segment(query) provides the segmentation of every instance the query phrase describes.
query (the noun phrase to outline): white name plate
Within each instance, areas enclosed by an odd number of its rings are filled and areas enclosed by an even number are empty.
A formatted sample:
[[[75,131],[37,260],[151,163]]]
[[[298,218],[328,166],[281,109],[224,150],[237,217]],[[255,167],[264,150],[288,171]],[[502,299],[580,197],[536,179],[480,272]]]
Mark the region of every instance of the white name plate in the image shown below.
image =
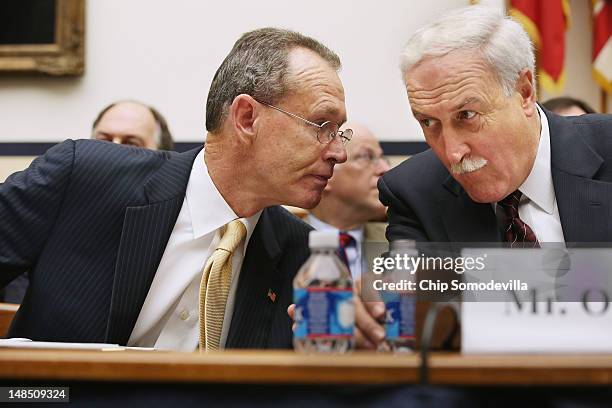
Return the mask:
[[[462,304],[462,353],[612,353],[612,306],[601,302],[523,302],[519,305],[517,302],[467,302]]]
[[[470,353],[612,353],[612,275],[609,270],[612,263],[612,248],[567,248],[554,246],[540,249],[464,249],[462,256],[481,256],[486,261],[484,270],[464,274],[464,280],[468,282],[502,282],[517,279],[524,283],[523,288],[501,291],[482,290],[463,293],[462,314],[462,352]]]

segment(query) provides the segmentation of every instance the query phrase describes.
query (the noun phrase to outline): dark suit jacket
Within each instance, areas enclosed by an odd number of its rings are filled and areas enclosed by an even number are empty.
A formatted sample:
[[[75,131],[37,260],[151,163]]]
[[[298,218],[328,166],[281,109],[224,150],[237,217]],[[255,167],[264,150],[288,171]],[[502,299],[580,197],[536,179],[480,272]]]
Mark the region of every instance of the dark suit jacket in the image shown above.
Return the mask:
[[[389,225],[386,234],[388,240],[405,239],[435,242],[502,242],[502,236],[491,204],[473,202],[460,185],[450,175],[431,149],[410,158],[384,175],[378,183],[381,201],[389,207],[388,212]],[[545,111],[549,123],[550,133],[552,177],[564,235],[566,242],[612,242],[612,155],[612,115],[587,115],[567,118]]]
[[[30,270],[30,286],[9,332],[10,336],[52,341],[127,343],[136,321],[181,208],[192,165],[199,148],[185,153],[157,152],[90,140],[68,141],[54,147],[37,159],[25,171],[13,174],[0,187],[0,288],[23,271]],[[232,321],[225,346],[236,348],[279,348],[291,346],[291,322],[286,310],[292,299],[292,279],[308,255],[307,237],[310,227],[280,207],[271,207],[264,210],[249,242],[239,279]],[[275,302],[268,295],[269,290],[276,294]]]

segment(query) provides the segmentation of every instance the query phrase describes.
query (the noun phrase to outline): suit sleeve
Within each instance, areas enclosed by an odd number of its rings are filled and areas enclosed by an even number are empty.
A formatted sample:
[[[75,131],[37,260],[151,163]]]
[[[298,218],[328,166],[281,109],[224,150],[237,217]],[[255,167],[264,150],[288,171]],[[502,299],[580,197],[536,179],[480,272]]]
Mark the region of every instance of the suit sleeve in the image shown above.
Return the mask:
[[[389,242],[401,239],[411,239],[420,242],[429,241],[421,223],[412,209],[405,203],[395,195],[385,181],[383,176],[378,180],[379,197],[380,201],[389,208],[387,209],[388,225],[386,231],[386,237]]]
[[[49,149],[46,154],[38,158],[25,170],[12,174],[4,183],[0,183],[0,287],[3,287],[15,277],[34,266],[51,232],[62,205],[63,199],[68,186],[74,162],[75,141],[68,140]]]

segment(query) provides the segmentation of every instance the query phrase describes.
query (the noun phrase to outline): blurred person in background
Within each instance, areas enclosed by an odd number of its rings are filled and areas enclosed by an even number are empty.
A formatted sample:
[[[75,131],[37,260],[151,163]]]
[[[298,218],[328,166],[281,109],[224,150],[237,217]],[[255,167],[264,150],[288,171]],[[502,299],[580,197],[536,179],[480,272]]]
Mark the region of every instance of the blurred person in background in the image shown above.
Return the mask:
[[[378,140],[366,126],[358,123],[349,123],[344,126],[353,129],[353,137],[347,147],[347,162],[336,165],[334,174],[323,191],[320,203],[312,210],[305,220],[313,227],[318,230],[336,230],[340,235],[340,257],[348,266],[354,279],[360,278],[362,267],[362,243],[369,241],[384,242],[384,223],[370,221],[384,221],[386,217],[386,207],[379,201],[377,183],[380,176],[386,172],[390,167]]]
[[[570,97],[559,97],[557,98],[550,99],[542,104],[543,107],[561,116],[577,116],[587,114],[596,113],[596,111],[589,105],[585,102],[579,99]]]
[[[103,109],[97,116],[92,125],[92,139],[109,141],[114,143],[139,147],[155,150],[173,150],[174,144],[167,122],[164,117],[154,108],[137,101],[128,100],[114,102]],[[27,289],[29,280],[27,272],[16,278],[0,291],[0,300],[9,303],[21,303]]]
[[[146,148],[153,150],[173,150],[174,144],[172,136],[165,118],[154,108],[137,101],[128,100],[114,102],[103,109],[94,120],[92,128],[92,139],[109,141],[114,143]]]

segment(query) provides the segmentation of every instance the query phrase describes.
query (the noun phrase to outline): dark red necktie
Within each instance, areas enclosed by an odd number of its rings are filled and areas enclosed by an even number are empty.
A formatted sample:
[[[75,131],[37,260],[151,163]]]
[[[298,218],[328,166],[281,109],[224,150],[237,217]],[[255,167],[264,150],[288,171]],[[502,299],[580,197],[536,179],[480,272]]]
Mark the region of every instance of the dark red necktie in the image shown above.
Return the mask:
[[[340,231],[339,236],[339,247],[337,253],[339,257],[349,270],[350,272],[350,267],[348,259],[346,252],[346,248],[350,247],[354,247],[356,243],[355,239],[349,234],[343,231]]]
[[[519,216],[519,204],[522,193],[518,190],[516,190],[508,196],[497,203],[504,209],[504,211],[506,216],[504,238],[506,242],[509,242],[511,247],[530,247],[539,248],[540,246],[537,238],[531,227],[522,221]]]

